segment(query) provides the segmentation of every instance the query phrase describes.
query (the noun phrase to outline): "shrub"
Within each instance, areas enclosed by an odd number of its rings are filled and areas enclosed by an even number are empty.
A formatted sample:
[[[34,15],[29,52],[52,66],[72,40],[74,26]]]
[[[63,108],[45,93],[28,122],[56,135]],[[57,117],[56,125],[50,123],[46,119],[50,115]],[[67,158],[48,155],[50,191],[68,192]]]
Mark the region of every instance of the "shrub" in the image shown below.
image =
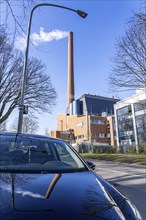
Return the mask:
[[[109,146],[105,145],[107,146],[101,145],[96,145],[98,146],[93,146],[93,153],[116,153],[117,151],[116,147],[112,146]]]
[[[139,152],[139,154],[146,154],[146,144],[145,143],[143,144],[138,146]]]
[[[79,149],[79,153],[88,153],[89,149],[88,151],[88,145],[85,145],[84,143],[80,143],[82,144],[79,144],[79,148],[77,149]]]
[[[129,153],[132,154],[136,154],[137,153],[136,148],[137,147],[129,146],[128,149],[129,149]]]

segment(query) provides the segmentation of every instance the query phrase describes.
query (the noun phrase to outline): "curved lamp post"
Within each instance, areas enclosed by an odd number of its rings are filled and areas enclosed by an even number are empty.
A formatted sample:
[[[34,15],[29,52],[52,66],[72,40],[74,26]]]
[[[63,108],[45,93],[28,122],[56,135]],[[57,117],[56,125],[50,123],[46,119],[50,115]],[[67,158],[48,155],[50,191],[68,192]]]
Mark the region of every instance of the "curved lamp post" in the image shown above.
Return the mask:
[[[26,105],[25,107],[24,103],[25,90],[26,78],[27,65],[28,59],[29,44],[30,38],[30,34],[32,18],[33,13],[36,8],[44,6],[51,6],[60,8],[68,10],[75,12],[80,16],[83,18],[85,18],[87,15],[88,14],[80,10],[76,10],[71,8],[66,7],[54,4],[44,3],[40,4],[38,4],[32,8],[31,12],[28,25],[27,37],[27,41],[26,41],[27,43],[25,53],[24,65],[23,72],[22,80],[21,95],[19,109],[19,115],[18,124],[18,128],[17,132],[20,133],[22,132],[23,113],[24,113]]]

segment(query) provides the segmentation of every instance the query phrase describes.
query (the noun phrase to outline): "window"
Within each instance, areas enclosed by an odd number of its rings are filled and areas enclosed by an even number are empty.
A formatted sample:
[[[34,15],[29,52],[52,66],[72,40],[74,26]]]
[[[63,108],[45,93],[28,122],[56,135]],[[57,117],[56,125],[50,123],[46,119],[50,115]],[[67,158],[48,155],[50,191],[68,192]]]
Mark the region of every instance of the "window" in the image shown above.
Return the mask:
[[[90,122],[92,124],[98,124],[98,125],[102,124],[106,124],[106,122],[101,120],[91,119]]]
[[[146,109],[146,100],[144,100],[138,103],[136,103],[135,102],[134,107],[135,112]]]
[[[105,138],[105,134],[101,133],[99,133],[99,138]]]
[[[0,169],[14,170],[14,172],[28,171],[32,172],[33,171],[38,172],[45,171],[49,172],[50,171],[62,172],[75,171],[84,171],[87,169],[71,147],[65,142],[61,140],[45,138],[36,138],[36,136],[28,135],[9,136],[5,136],[0,135]]]
[[[117,114],[118,116],[123,115],[127,113],[128,113],[128,106],[121,108],[117,110]]]

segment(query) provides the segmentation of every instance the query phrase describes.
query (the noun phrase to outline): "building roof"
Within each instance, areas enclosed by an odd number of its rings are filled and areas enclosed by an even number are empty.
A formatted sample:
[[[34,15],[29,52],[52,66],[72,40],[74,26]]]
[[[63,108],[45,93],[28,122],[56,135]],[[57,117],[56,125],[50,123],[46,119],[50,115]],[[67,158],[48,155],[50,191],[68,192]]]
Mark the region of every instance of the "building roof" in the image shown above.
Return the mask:
[[[103,112],[106,112],[108,116],[109,115],[115,114],[114,113],[114,104],[120,100],[118,99],[112,98],[100,96],[89,94],[85,94],[83,95],[78,99],[82,101],[83,101],[83,110],[84,114],[87,108],[87,114],[97,115],[101,116]]]
[[[124,99],[117,102],[114,107],[116,109],[122,108],[126,106],[130,105],[134,103],[138,103],[142,101],[146,101],[146,87],[142,87],[144,88],[140,88],[136,90],[136,94],[135,94]]]

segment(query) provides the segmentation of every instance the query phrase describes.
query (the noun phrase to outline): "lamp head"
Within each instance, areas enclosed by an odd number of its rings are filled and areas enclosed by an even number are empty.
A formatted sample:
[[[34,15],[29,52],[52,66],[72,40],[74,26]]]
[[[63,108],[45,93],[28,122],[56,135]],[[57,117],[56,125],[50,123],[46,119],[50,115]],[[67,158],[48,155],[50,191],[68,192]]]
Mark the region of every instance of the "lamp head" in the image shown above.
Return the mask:
[[[83,18],[87,18],[86,17],[88,14],[80,10],[75,11],[77,12],[77,14]]]

